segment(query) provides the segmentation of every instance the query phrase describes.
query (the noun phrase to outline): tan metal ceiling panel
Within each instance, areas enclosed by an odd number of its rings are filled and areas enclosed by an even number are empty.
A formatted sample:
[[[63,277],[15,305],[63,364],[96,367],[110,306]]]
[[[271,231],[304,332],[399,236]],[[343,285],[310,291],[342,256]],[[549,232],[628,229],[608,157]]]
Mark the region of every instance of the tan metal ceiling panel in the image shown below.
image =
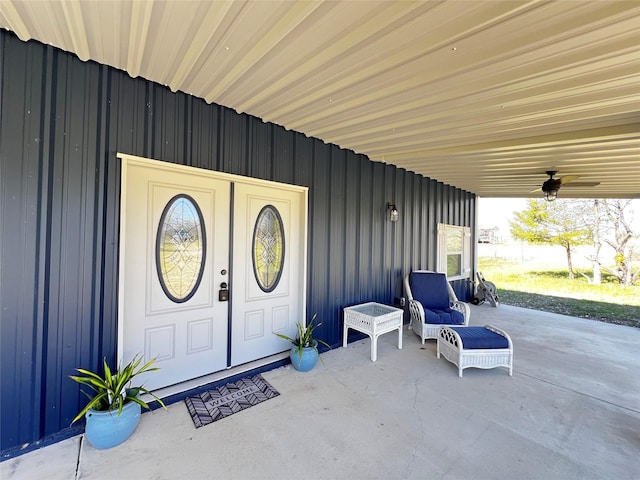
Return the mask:
[[[94,60],[182,91],[367,155],[373,160],[391,163],[483,196],[538,196],[531,192],[546,179],[545,170],[558,170],[560,175],[579,175],[575,183],[600,183],[595,186],[562,187],[561,196],[640,198],[640,1],[363,1],[165,1],[51,0],[47,1],[1,0],[0,27],[14,31],[22,40],[35,39],[77,54],[81,60]]]

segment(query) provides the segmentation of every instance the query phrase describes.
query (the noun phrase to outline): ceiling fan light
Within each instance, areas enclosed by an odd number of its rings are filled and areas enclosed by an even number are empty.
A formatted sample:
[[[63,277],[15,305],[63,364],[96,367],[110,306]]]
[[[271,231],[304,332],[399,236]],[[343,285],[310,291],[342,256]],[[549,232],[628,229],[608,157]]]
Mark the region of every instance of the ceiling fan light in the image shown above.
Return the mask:
[[[561,187],[562,183],[561,179],[554,179],[553,175],[558,172],[554,171],[546,171],[550,178],[543,183],[541,189],[544,193],[544,197],[546,201],[551,202],[556,200],[558,191]]]

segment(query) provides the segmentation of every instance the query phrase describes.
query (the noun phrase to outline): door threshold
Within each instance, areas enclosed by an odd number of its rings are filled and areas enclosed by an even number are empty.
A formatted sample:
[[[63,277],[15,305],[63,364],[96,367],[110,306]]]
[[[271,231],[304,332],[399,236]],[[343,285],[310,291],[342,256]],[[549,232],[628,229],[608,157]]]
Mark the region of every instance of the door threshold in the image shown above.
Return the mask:
[[[168,404],[174,403],[186,397],[185,392],[197,390],[207,385],[247,372],[259,369],[266,366],[289,358],[290,351],[280,353],[266,357],[210,374],[166,387],[160,388],[152,392]],[[149,403],[155,401],[151,395],[145,394],[140,397],[144,402]]]

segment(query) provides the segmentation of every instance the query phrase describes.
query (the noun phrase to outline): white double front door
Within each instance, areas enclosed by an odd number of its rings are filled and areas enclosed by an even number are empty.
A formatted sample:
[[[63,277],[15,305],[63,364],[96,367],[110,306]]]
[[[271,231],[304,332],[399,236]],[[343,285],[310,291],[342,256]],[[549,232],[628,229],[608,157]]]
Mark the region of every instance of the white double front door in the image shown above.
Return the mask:
[[[176,384],[288,350],[291,346],[274,333],[295,334],[297,321],[304,321],[305,305],[307,192],[304,188],[241,177],[119,154],[122,161],[118,357],[126,362],[138,353],[148,360],[155,358],[159,370],[146,378],[146,388],[155,389]]]

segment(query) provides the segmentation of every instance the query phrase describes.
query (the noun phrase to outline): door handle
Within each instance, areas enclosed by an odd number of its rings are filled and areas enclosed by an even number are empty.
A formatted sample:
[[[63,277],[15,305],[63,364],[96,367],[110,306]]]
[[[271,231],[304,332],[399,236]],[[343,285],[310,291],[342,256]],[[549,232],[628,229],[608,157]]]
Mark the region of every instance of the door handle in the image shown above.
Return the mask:
[[[229,299],[229,293],[228,284],[225,282],[221,282],[220,284],[219,297],[219,301],[222,302],[227,302]]]

